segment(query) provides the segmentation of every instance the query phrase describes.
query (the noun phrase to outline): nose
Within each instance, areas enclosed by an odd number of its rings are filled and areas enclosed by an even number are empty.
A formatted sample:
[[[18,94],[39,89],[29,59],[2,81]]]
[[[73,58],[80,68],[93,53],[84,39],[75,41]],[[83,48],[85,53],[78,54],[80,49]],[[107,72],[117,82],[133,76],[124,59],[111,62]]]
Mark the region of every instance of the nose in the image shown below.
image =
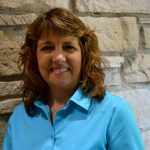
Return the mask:
[[[53,51],[52,62],[65,62],[66,60],[66,58],[64,53],[62,49],[61,48],[57,49],[59,48],[55,49],[54,53]]]

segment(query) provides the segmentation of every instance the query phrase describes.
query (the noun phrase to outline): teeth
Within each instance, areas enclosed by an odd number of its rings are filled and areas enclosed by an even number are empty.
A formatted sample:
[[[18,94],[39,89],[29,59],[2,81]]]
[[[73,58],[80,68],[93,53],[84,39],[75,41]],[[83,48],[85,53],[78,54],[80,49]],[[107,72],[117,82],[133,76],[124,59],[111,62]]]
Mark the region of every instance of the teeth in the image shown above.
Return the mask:
[[[59,69],[52,69],[52,71],[56,73],[60,73],[68,71],[68,69],[66,68],[63,68]]]

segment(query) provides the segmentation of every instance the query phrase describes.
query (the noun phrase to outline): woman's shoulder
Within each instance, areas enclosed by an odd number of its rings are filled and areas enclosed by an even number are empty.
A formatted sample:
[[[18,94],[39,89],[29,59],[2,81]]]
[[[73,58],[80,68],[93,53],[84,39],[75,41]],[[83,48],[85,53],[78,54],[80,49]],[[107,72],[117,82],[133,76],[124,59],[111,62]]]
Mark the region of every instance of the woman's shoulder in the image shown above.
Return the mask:
[[[124,105],[128,104],[128,102],[125,98],[121,97],[120,96],[115,94],[111,92],[106,92],[104,99],[105,100],[112,104],[113,105]]]
[[[95,100],[95,103],[94,104],[96,109],[93,111],[99,112],[97,113],[105,115],[105,118],[110,119],[115,118],[115,122],[116,124],[117,120],[122,120],[122,122],[128,120],[135,120],[133,119],[134,114],[133,113],[132,108],[127,100],[119,96],[109,92],[106,92],[104,97],[102,101]],[[125,119],[122,119],[123,118]]]
[[[23,118],[21,117],[26,116],[26,111],[23,103],[19,103],[21,104],[16,105],[13,110],[9,120],[11,122],[17,120],[19,120],[19,118]]]
[[[25,110],[24,103],[21,103],[19,104],[14,107],[13,114],[17,114],[15,113],[19,114],[17,113],[23,113]]]
[[[102,100],[96,100],[97,102],[96,101],[97,105],[98,105],[102,108],[109,110],[108,109],[110,110],[113,109],[118,109],[122,107],[129,107],[129,104],[127,100],[115,94],[114,94],[111,92],[106,91],[105,94],[105,95]]]

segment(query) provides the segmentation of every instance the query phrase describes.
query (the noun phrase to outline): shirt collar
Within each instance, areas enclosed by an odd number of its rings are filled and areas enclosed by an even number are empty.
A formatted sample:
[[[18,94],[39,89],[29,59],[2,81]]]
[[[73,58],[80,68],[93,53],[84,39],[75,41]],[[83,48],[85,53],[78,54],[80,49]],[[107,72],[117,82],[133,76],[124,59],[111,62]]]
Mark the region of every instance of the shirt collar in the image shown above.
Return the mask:
[[[49,116],[50,115],[50,109],[49,109],[49,106],[46,104],[40,98],[37,98],[37,100],[34,102],[34,104],[38,108],[38,112],[42,112],[39,109],[40,109],[45,112],[44,113],[46,115],[45,117],[47,117],[48,119],[50,119]],[[44,116],[43,116],[44,117]]]
[[[75,92],[70,99],[70,101],[72,101],[81,107],[87,110],[89,110],[89,109],[91,102],[92,97],[88,95],[83,91],[81,87],[79,87]]]
[[[81,107],[88,111],[90,106],[92,97],[87,94],[83,91],[81,87],[78,87],[77,89],[71,97],[68,102],[71,101],[75,103]],[[45,112],[50,112],[48,105],[46,105],[40,98],[36,98],[38,99],[34,102],[35,106],[36,106],[42,109],[43,110],[45,110]]]

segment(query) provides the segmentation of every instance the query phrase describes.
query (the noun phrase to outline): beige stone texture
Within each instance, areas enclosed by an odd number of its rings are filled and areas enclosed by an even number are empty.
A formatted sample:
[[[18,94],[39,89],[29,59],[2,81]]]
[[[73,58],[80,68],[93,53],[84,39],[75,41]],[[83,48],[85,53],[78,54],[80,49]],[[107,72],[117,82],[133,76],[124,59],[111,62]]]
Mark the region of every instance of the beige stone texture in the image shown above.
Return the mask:
[[[95,32],[98,37],[99,43],[101,50],[107,52],[105,51],[116,52],[127,51],[138,50],[139,38],[139,32],[136,21],[136,18],[132,17],[126,17],[114,18],[102,17],[98,18],[90,17],[81,17],[81,18],[85,24],[95,31]]]
[[[124,58],[123,57],[115,56],[105,56],[104,58],[103,56],[104,63],[106,68],[120,68],[123,62],[124,62]]]
[[[137,55],[132,56],[134,55],[126,57],[126,58],[124,66],[124,73],[123,73],[125,81],[128,83],[135,83],[146,82],[150,82],[150,54],[135,54]]]
[[[3,14],[3,16],[1,13],[0,18],[0,26],[9,26],[24,25],[29,24],[33,22],[33,19],[34,21],[36,17],[37,19],[37,15],[36,14],[32,14],[20,15],[7,15]]]
[[[20,74],[20,72],[18,68],[17,61],[17,57],[16,60],[12,59],[6,60],[1,61],[0,59],[0,76],[3,76],[16,75]]]
[[[1,29],[0,30],[0,43],[6,46],[5,44],[7,44],[7,41],[9,46],[10,45],[9,43],[14,43],[14,45],[17,44],[17,48],[20,48],[24,42],[26,31],[27,31],[27,27],[25,26],[21,27],[23,26],[9,26],[9,27]]]
[[[150,27],[144,27],[144,31],[145,41],[145,48],[150,49]],[[149,57],[149,59],[150,59],[150,58]]]
[[[141,17],[139,18],[138,19],[138,23],[141,24],[150,24],[150,18],[142,17],[144,18]]]
[[[145,13],[150,14],[150,5],[149,0],[87,0],[76,0],[76,9],[80,12],[96,12],[94,13],[101,12],[118,13]]]
[[[21,103],[22,101],[22,99],[21,98],[18,98],[14,99],[9,99],[2,101],[0,101],[0,114],[12,113],[13,110],[15,106]]]
[[[105,82],[108,87],[114,85],[120,85],[121,83],[120,69],[118,68],[109,68],[105,70]]]
[[[20,90],[21,86],[21,81],[13,81],[9,82],[0,82],[0,96],[11,95],[17,94],[21,93],[21,88]]]
[[[11,10],[20,11],[20,10],[26,12],[43,12],[47,11],[51,8],[56,7],[63,7],[69,9],[69,0],[23,0],[25,1],[21,0],[12,0],[14,1],[6,0],[0,0],[0,9],[7,10],[7,9]]]
[[[18,59],[18,51],[19,47],[18,47],[17,43],[8,41],[6,42],[0,42],[0,76],[6,75],[10,75],[19,74],[19,70],[17,65]]]
[[[20,48],[22,44],[23,38],[23,34],[24,30],[22,31],[18,31],[21,33],[17,33],[13,34],[15,31],[11,29],[10,31],[9,28],[6,32],[4,31],[0,31],[0,76],[9,75],[15,75],[20,73],[19,69],[18,68],[18,60]],[[22,33],[22,37],[21,35]]]

